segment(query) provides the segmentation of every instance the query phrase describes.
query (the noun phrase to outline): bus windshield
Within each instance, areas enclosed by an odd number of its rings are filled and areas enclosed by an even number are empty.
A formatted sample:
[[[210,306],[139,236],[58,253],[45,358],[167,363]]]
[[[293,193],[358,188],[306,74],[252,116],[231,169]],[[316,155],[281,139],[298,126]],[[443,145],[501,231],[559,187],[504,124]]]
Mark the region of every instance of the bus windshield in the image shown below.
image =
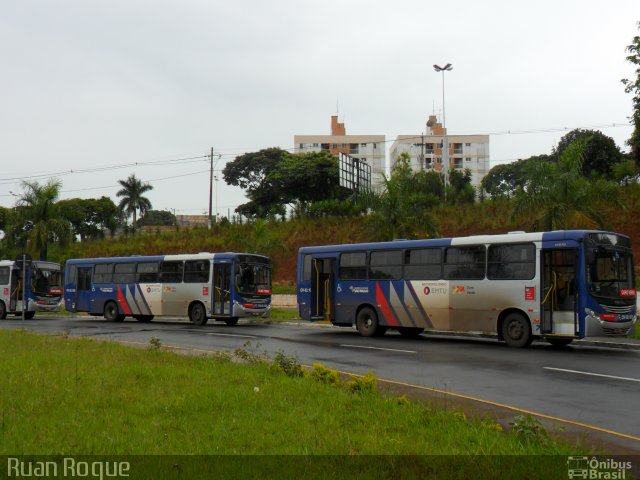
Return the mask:
[[[588,273],[587,278],[589,291],[595,296],[599,297],[616,299],[622,297],[629,296],[623,293],[635,288],[633,274],[633,267],[631,254],[623,251],[600,247],[596,249],[592,262],[587,267]]]
[[[62,280],[61,271],[53,269],[35,267],[32,271],[32,277],[31,281],[33,293],[39,295],[60,295],[62,292]]]
[[[236,266],[236,290],[242,294],[258,294],[271,295],[271,270],[269,265],[263,263],[259,264],[247,263],[241,263]]]

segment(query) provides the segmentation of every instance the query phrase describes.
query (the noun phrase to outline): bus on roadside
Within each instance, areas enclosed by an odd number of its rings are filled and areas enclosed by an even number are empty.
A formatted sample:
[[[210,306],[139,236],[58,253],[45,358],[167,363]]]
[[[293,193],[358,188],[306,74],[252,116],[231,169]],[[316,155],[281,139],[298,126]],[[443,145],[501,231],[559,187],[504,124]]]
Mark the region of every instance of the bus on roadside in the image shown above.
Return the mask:
[[[204,325],[211,318],[234,326],[243,317],[265,317],[269,315],[271,304],[271,263],[269,258],[259,255],[228,252],[168,255],[91,258],[66,260],[65,269],[64,301],[66,309],[71,312],[86,312],[93,316],[101,316],[110,321],[120,322],[129,316],[141,322],[149,322],[156,316],[187,316],[193,324]]]
[[[425,330],[489,333],[513,347],[527,347],[535,337],[543,338],[555,346],[564,346],[579,338],[604,335],[627,336],[636,322],[636,294],[631,243],[627,236],[605,231],[553,231],[536,233],[514,232],[506,234],[420,240],[399,240],[387,242],[305,247],[299,249],[297,279],[299,314],[306,320],[327,320],[335,325],[349,327],[355,325],[361,336],[378,336],[393,328],[404,336],[417,336]]]
[[[31,320],[37,312],[48,311],[58,311],[62,303],[62,281],[61,268],[58,263],[43,261],[31,261],[26,267],[26,284],[23,280],[23,271],[18,262],[7,260],[0,260],[0,319],[5,319],[8,314],[14,314],[18,316],[22,316],[24,302],[23,297],[23,290],[26,294],[26,308],[24,312],[24,317]]]

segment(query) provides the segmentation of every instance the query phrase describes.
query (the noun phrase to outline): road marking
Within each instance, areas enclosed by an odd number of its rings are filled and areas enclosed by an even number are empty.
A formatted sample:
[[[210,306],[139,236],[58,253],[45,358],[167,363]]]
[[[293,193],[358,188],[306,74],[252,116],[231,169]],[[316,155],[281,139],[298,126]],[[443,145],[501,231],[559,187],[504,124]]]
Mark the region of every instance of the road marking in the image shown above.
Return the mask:
[[[616,376],[603,374],[566,369],[557,368],[551,367],[543,367],[544,369],[569,373],[581,374],[584,375],[602,377],[618,380],[637,382],[640,382],[640,379],[625,377]]]
[[[258,337],[254,336],[248,335],[232,334],[218,333],[209,332],[205,334],[207,335],[220,336],[230,337],[249,338],[254,339]]]
[[[365,346],[354,345],[346,344],[342,344],[339,346],[343,347],[356,348],[368,349],[377,350],[388,351],[406,353],[417,353],[416,351],[408,350],[394,349],[377,347]]]
[[[600,427],[549,415],[509,405],[475,397],[444,390],[392,380],[378,378],[378,382],[388,383],[394,385],[404,386],[462,399],[473,401],[530,415],[554,421],[568,424],[632,440],[640,442],[640,437],[615,431]],[[363,378],[363,375],[337,370],[339,373],[356,377]],[[310,369],[312,367],[304,366]]]

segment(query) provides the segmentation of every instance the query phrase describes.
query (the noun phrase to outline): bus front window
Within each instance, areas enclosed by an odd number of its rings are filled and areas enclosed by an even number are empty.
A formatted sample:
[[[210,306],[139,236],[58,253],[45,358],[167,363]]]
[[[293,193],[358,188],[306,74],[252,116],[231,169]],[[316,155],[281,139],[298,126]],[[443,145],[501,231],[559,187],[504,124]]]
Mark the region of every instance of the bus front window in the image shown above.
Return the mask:
[[[606,298],[619,298],[624,295],[620,293],[634,288],[634,284],[632,258],[630,254],[623,251],[598,248],[595,254],[594,259],[588,266],[588,284],[589,290],[594,296]]]
[[[58,270],[54,270],[35,268],[34,267],[31,280],[32,289],[35,294],[42,295],[59,295],[62,291],[61,272]]]
[[[242,294],[271,294],[271,271],[269,266],[265,264],[251,264],[243,263],[236,266],[236,290]]]

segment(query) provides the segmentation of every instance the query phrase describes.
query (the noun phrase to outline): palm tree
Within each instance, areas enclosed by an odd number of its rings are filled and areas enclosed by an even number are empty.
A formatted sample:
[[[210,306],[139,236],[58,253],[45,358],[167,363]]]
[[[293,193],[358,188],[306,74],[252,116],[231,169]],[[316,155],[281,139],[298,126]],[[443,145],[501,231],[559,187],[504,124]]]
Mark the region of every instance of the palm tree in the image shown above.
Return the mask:
[[[122,198],[119,204],[119,208],[125,213],[127,218],[131,214],[133,218],[133,228],[135,229],[137,218],[137,211],[139,210],[141,216],[153,207],[148,198],[143,196],[144,193],[153,189],[153,187],[147,183],[144,183],[133,174],[125,180],[119,180],[118,182],[123,188],[117,192],[117,196]]]
[[[63,217],[56,204],[62,184],[57,180],[52,179],[42,186],[37,182],[23,182],[24,193],[20,196],[16,204],[16,220],[14,226],[14,237],[22,246],[31,245],[32,249],[38,252],[40,260],[46,260],[48,253],[48,245],[57,240],[64,244],[70,240],[72,233],[70,222]]]
[[[526,184],[516,192],[513,210],[513,217],[533,218],[532,229],[552,230],[565,229],[575,226],[604,228],[605,221],[598,207],[605,201],[611,200],[617,203],[614,184],[602,179],[591,181],[582,174],[584,154],[589,138],[584,138],[571,143],[564,151],[557,162],[541,160],[533,162],[528,168],[525,176],[528,180]]]

